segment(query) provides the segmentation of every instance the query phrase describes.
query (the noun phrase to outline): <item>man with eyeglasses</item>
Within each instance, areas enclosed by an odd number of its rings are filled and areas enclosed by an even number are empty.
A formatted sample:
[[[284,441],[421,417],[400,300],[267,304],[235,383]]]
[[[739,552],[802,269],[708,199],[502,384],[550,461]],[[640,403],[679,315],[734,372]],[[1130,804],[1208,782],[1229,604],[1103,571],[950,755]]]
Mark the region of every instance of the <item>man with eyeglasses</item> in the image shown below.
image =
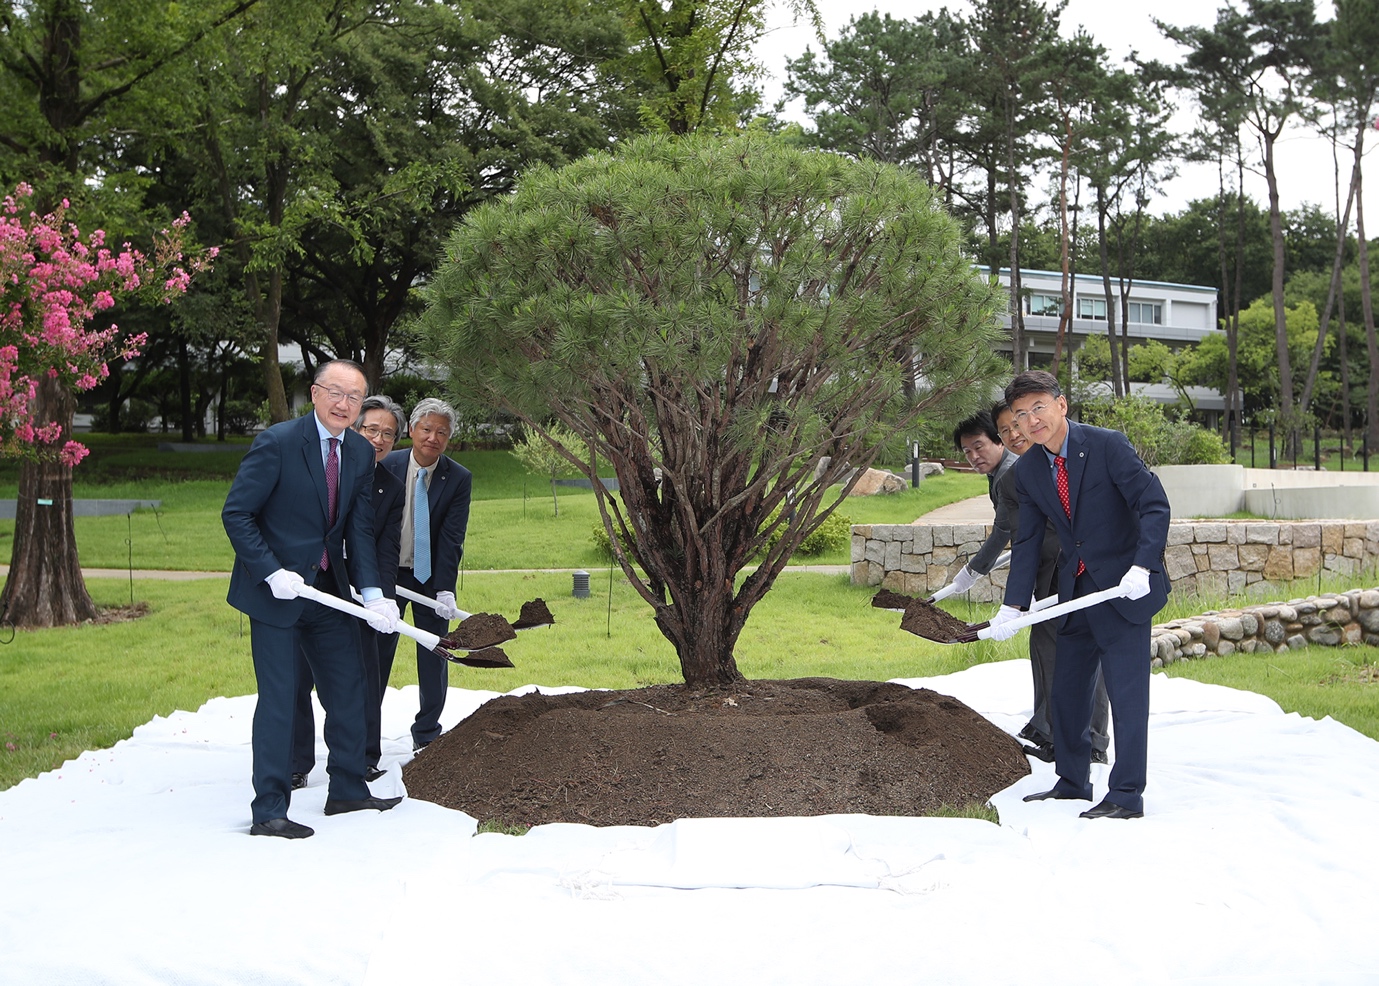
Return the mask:
[[[1017,735],[1033,744],[1025,748],[1026,753],[1046,762],[1053,762],[1055,758],[1050,701],[1056,658],[1057,621],[1048,621],[1030,626],[1028,644],[1031,666],[1033,693],[1033,706],[1031,718]],[[1109,704],[1101,674],[1098,668],[1091,725],[1092,763],[1108,763],[1109,733]],[[1041,599],[1057,592],[1058,535],[1051,523],[1046,523],[1036,578],[1035,598]],[[1036,447],[1028,441],[1015,423],[1014,413],[1002,398],[993,407],[991,412],[999,436],[1006,449],[1018,457]],[[1020,517],[1015,471],[1011,469],[1002,473],[997,484],[998,514],[1004,511],[1012,539],[1018,536]]]
[[[1034,592],[1046,522],[1052,522],[1060,540],[1059,597],[1065,601],[1117,586],[1124,596],[1065,616],[1059,629],[1051,699],[1057,780],[1053,789],[1027,796],[1024,800],[1092,800],[1090,727],[1097,667],[1101,668],[1111,706],[1116,751],[1105,798],[1080,817],[1125,819],[1143,817],[1146,780],[1149,697],[1149,638],[1152,619],[1166,601],[1169,585],[1163,563],[1170,518],[1170,504],[1158,478],[1143,464],[1124,434],[1067,420],[1068,406],[1055,377],[1044,371],[1026,371],[1013,378],[1004,395],[1022,433],[1036,448],[1020,458],[1014,469],[1021,524],[1014,541],[1004,604],[991,622],[994,639],[1014,636],[1007,624],[1028,607]]]
[[[412,449],[394,451],[383,458],[383,466],[402,482],[406,499],[402,515],[397,585],[436,599],[441,608],[413,607],[414,625],[443,637],[449,632],[449,621],[460,617],[454,593],[467,530],[472,480],[470,471],[444,454],[459,420],[452,406],[435,397],[418,401],[409,419]],[[449,663],[436,653],[417,642],[416,652],[420,707],[411,729],[414,750],[420,751],[441,734],[440,718],[447,696]],[[386,690],[398,640],[395,636],[380,641],[380,686]]]
[[[298,649],[311,669],[326,717],[323,733],[329,750],[326,814],[390,809],[402,800],[373,798],[365,782],[364,678],[355,618],[299,597],[296,588],[306,584],[348,600],[351,573],[361,586],[372,628],[384,634],[395,631],[398,607],[382,593],[374,539],[371,501],[374,458],[371,445],[351,429],[368,389],[362,367],[349,360],[333,360],[318,368],[311,390],[314,413],[274,425],[258,435],[239,467],[222,511],[223,524],[236,555],[227,598],[231,605],[250,616],[251,644],[258,694],[252,729],[253,788],[251,835],[299,839],[313,835],[312,828],[288,819]],[[343,545],[348,539],[351,555],[347,572]]]
[[[372,489],[372,507],[375,544],[381,591],[387,598],[394,598],[404,497],[402,483],[382,465],[383,458],[391,452],[398,436],[405,433],[405,416],[400,406],[383,394],[364,398],[354,429],[372,445],[375,460]],[[371,626],[360,627],[360,651],[364,666],[366,749],[365,781],[375,781],[385,774],[378,766],[381,759],[381,712],[380,635]],[[311,695],[313,680],[309,666],[299,651],[298,681],[294,727],[292,789],[307,787],[309,775],[315,763],[315,726]],[[352,546],[346,543],[347,565],[355,560]],[[358,585],[359,577],[352,570],[353,582]]]

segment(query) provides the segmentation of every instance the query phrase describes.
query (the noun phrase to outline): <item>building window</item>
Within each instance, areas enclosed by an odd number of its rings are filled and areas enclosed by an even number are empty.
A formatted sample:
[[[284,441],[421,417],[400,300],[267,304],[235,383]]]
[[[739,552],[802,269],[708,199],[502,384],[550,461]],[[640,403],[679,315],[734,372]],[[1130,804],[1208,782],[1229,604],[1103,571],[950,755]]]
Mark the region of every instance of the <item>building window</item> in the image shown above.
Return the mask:
[[[1130,301],[1128,305],[1128,321],[1133,323],[1154,324],[1162,324],[1162,305],[1157,303],[1139,302]]]
[[[1061,300],[1059,296],[1043,294],[1029,294],[1028,315],[1038,315],[1059,316],[1061,308]]]
[[[1097,298],[1079,297],[1078,302],[1078,317],[1086,319],[1106,320],[1106,304],[1104,298]]]

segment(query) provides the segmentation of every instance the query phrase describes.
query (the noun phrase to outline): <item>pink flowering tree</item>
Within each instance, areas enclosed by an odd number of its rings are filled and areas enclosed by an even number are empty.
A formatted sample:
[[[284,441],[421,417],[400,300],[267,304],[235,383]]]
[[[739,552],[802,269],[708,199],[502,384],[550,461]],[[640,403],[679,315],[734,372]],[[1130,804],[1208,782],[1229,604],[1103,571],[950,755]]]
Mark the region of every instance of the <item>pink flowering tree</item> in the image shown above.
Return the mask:
[[[118,251],[107,248],[102,230],[86,235],[66,219],[67,203],[45,216],[27,209],[33,190],[22,184],[0,206],[0,457],[22,459],[10,575],[0,596],[0,620],[19,626],[49,626],[79,622],[97,615],[78,566],[72,519],[72,469],[88,452],[71,434],[77,393],[94,388],[109,372],[109,367],[136,356],[145,336],[123,336],[116,324],[95,326],[99,314],[114,308],[120,296],[138,296],[166,303],[186,290],[192,276],[211,262],[214,249],[188,257],[184,253],[185,214],[159,235],[151,258],[126,244]]]

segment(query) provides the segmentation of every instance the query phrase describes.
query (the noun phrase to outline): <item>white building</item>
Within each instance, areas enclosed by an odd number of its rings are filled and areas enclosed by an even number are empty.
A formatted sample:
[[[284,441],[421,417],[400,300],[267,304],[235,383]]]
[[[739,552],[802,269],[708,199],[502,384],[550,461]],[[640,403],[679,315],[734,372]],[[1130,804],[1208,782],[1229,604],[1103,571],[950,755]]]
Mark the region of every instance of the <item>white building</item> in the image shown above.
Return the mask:
[[[1201,340],[1207,334],[1218,329],[1216,288],[1154,281],[1133,281],[1128,296],[1128,336],[1131,346],[1154,338],[1177,350]],[[1021,270],[1021,307],[1023,313],[1030,367],[1049,368],[1053,357],[1061,307],[1062,276],[1059,271]],[[1063,359],[1076,352],[1088,335],[1107,335],[1106,296],[1100,274],[1076,274],[1073,280],[1073,315],[1063,343]],[[1212,388],[1188,388],[1196,408],[1212,426],[1224,411],[1224,397]],[[1179,397],[1168,384],[1137,384],[1132,384],[1132,392],[1168,404],[1178,403]],[[1122,332],[1119,282],[1111,280],[1117,338]],[[1009,290],[1011,281],[1009,269],[1000,270],[999,281]],[[1012,321],[1007,314],[1003,321],[1008,330]]]

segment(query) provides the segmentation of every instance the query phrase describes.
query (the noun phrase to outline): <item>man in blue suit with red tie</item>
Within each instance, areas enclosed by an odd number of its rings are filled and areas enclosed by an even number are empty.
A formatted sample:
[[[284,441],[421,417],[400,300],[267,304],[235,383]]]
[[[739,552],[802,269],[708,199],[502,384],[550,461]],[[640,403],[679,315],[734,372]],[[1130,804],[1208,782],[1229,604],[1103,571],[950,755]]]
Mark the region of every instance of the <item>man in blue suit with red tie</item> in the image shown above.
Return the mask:
[[[413,448],[391,452],[381,464],[403,483],[405,502],[402,518],[397,586],[437,599],[442,608],[414,607],[414,625],[443,637],[449,632],[449,621],[460,616],[454,593],[467,530],[472,480],[470,471],[444,454],[457,424],[457,414],[449,404],[436,398],[426,398],[414,406],[408,426]],[[421,750],[441,734],[440,720],[448,688],[448,661],[418,642],[416,649],[420,707],[411,729],[414,750]],[[397,643],[396,635],[380,640],[380,670],[382,689],[386,691]]]
[[[1042,370],[1017,374],[1004,395],[1024,436],[1043,449],[1030,450],[1014,467],[1022,521],[1014,542],[1004,605],[991,622],[993,638],[1004,639],[1014,633],[1000,628],[1030,606],[1046,524],[1051,521],[1060,539],[1059,598],[1066,601],[1119,585],[1126,595],[1067,615],[1059,631],[1051,697],[1057,782],[1051,790],[1027,796],[1025,800],[1092,800],[1090,725],[1097,666],[1101,668],[1110,701],[1115,748],[1108,793],[1101,802],[1081,815],[1086,818],[1135,818],[1143,816],[1143,792],[1146,785],[1151,621],[1166,601],[1169,585],[1163,564],[1171,507],[1160,481],[1139,458],[1124,434],[1067,420],[1067,403],[1054,376]]]
[[[253,787],[251,834],[296,839],[312,836],[312,828],[290,820],[292,738],[299,648],[310,668],[326,715],[324,734],[329,751],[326,814],[391,808],[402,799],[372,798],[365,782],[364,674],[353,617],[299,597],[296,588],[304,583],[347,600],[350,594],[343,544],[348,538],[352,570],[360,583],[373,628],[391,634],[399,618],[396,604],[382,595],[374,545],[371,500],[375,457],[370,443],[351,429],[367,391],[365,375],[357,363],[339,359],[320,366],[311,389],[314,413],[272,426],[260,434],[244,457],[225,502],[221,518],[236,555],[227,599],[250,618],[251,646],[258,691],[252,731]]]

